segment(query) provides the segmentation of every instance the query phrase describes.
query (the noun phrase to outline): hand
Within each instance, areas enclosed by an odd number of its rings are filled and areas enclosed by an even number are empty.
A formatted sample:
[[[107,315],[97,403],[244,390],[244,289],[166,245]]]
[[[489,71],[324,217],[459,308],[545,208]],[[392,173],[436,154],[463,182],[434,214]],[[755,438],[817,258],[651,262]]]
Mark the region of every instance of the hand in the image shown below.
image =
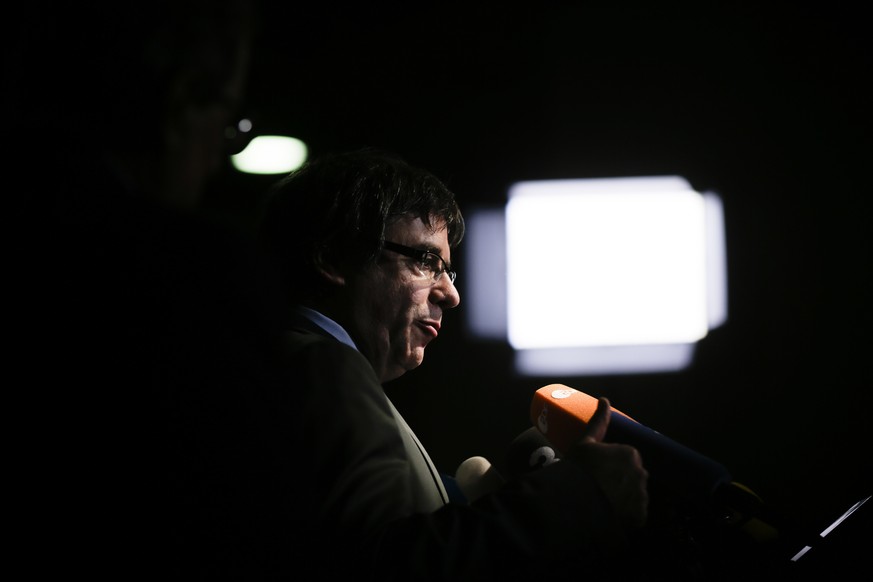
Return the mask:
[[[593,475],[610,502],[620,522],[630,528],[640,528],[646,523],[648,508],[648,493],[647,489],[648,473],[644,467],[638,451],[633,446],[602,442],[608,426],[611,415],[610,403],[606,398],[600,397],[596,411],[588,424],[584,435],[568,452],[566,457],[580,464]]]

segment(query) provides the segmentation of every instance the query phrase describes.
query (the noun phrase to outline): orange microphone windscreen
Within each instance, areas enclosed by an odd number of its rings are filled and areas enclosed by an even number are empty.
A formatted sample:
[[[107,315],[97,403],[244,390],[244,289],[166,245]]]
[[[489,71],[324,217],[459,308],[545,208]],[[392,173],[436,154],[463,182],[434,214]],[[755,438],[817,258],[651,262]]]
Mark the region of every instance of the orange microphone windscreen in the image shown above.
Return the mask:
[[[585,393],[562,384],[550,384],[537,390],[532,401],[530,412],[532,424],[544,435],[555,448],[562,452],[566,451],[568,447],[581,438],[588,423],[595,412],[598,404],[598,399]],[[621,415],[631,420],[630,416],[611,406],[612,413]]]

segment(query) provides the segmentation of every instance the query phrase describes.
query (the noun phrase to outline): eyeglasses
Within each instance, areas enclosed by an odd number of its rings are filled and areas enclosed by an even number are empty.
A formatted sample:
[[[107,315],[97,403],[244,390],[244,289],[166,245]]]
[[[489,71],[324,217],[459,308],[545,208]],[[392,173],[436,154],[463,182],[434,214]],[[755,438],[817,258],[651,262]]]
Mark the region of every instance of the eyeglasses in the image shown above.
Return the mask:
[[[436,282],[442,273],[446,273],[451,283],[454,284],[457,274],[446,261],[437,254],[430,251],[417,249],[396,243],[382,240],[381,242],[384,248],[405,256],[415,259],[417,268],[422,275]]]

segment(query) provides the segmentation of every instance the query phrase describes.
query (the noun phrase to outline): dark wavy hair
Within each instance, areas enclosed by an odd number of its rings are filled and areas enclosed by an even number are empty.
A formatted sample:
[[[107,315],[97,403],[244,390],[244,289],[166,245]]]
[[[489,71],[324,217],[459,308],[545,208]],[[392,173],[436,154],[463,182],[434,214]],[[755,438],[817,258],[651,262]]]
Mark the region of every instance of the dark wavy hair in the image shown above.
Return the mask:
[[[400,217],[409,216],[421,219],[430,228],[434,220],[445,222],[450,247],[455,248],[464,237],[465,223],[453,192],[431,172],[410,164],[394,153],[371,148],[353,151],[325,155],[308,162],[276,183],[268,192],[260,212],[257,231],[258,240],[268,255],[276,264],[293,298],[311,297],[324,292],[323,281],[316,268],[317,258],[333,264],[353,261],[363,266],[377,258],[387,227]]]

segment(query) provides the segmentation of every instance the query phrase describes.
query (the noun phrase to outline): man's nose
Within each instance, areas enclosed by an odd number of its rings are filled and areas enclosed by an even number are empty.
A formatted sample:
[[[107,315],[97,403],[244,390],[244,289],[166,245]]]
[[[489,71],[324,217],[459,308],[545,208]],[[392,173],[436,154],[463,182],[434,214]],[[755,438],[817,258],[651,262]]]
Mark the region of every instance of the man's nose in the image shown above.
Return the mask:
[[[444,309],[450,309],[458,306],[460,302],[460,295],[455,285],[451,280],[447,273],[442,273],[433,287],[431,293],[433,297],[432,301],[440,306]]]

